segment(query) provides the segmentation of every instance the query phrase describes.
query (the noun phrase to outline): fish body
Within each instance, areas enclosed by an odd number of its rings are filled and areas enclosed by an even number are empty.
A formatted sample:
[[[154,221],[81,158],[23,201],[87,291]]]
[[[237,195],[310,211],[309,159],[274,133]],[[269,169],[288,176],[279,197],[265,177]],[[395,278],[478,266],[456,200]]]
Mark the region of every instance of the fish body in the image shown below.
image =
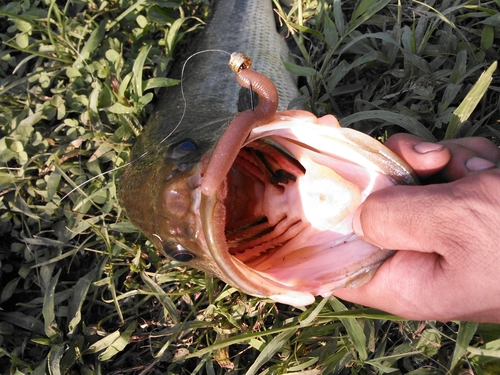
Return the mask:
[[[295,80],[284,68],[283,61],[288,60],[289,52],[281,36],[277,33],[270,0],[248,1],[226,0],[218,2],[211,20],[194,45],[193,52],[204,50],[245,51],[254,61],[254,68],[275,82],[279,97],[279,110],[268,124],[255,128],[249,136],[217,193],[207,199],[200,190],[211,154],[231,121],[242,108],[238,103],[241,89],[227,64],[228,56],[219,52],[207,52],[193,55],[184,67],[183,85],[168,90],[159,102],[132,151],[131,162],[121,177],[119,195],[122,205],[132,222],[166,255],[216,276],[246,293],[294,305],[305,305],[313,302],[315,295],[330,295],[333,289],[363,284],[391,253],[363,242],[352,233],[352,214],[370,192],[396,183],[413,184],[417,179],[407,165],[378,142],[363,134],[350,129],[341,129],[333,115],[319,119],[304,111],[286,109],[290,100],[298,95]]]

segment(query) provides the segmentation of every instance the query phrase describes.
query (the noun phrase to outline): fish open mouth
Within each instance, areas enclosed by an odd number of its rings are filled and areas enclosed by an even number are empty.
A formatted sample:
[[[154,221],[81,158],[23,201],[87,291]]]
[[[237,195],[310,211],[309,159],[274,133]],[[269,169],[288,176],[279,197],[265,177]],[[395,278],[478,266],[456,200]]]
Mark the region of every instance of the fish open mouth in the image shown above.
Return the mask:
[[[371,192],[398,183],[414,183],[405,164],[378,142],[368,136],[349,129],[341,129],[333,115],[319,119],[305,111],[280,112],[274,122],[254,129],[244,146],[240,151],[217,193],[210,197],[203,197],[200,209],[205,237],[212,256],[226,275],[227,282],[250,294],[264,296],[293,305],[305,305],[313,302],[315,295],[329,296],[334,289],[357,286],[369,280],[380,264],[393,253],[364,242],[352,232],[352,218],[356,209]]]

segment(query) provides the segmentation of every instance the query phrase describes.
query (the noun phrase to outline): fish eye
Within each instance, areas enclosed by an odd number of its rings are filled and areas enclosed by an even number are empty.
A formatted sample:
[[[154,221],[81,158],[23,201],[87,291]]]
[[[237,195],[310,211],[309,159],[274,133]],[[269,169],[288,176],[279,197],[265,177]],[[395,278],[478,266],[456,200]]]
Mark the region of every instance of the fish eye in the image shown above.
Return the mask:
[[[188,262],[196,258],[195,254],[194,254],[183,246],[179,244],[167,243],[166,242],[163,246],[165,253],[170,257],[177,261],[182,262]]]
[[[174,160],[178,160],[183,158],[184,157],[197,150],[199,148],[198,147],[194,141],[190,139],[186,139],[184,140],[179,142],[175,144],[170,147],[170,158]]]

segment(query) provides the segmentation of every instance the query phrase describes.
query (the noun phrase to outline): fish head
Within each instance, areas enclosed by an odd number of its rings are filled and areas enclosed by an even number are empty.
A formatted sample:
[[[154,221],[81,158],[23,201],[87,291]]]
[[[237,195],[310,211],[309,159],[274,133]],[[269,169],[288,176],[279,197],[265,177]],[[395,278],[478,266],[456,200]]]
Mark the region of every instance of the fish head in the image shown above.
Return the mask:
[[[418,180],[408,165],[378,141],[363,133],[340,127],[336,118],[330,115],[319,118],[306,111],[294,110],[278,112],[270,123],[253,129],[217,192],[208,197],[201,193],[200,188],[212,149],[210,145],[202,146],[187,138],[169,145],[162,166],[148,169],[147,175],[131,177],[145,191],[135,193],[138,204],[126,206],[127,213],[162,253],[169,257],[211,274],[246,293],[297,306],[313,303],[316,295],[329,296],[334,289],[360,286],[369,280],[377,269],[393,252],[364,242],[353,233],[352,220],[355,210],[373,191],[396,184],[416,184]]]
[[[278,111],[269,123],[253,129],[225,176],[219,176],[222,182],[216,192],[208,196],[202,193],[201,187],[216,141],[226,129],[230,119],[210,121],[195,133],[187,128],[168,140],[170,145],[152,148],[140,143],[149,136],[139,138],[133,163],[122,175],[119,190],[121,202],[131,220],[155,245],[160,252],[170,258],[211,274],[245,293],[296,306],[311,304],[317,295],[330,296],[335,289],[359,286],[371,279],[378,267],[394,253],[364,242],[353,233],[352,220],[357,207],[374,191],[396,184],[417,184],[417,178],[408,165],[378,141],[363,133],[340,126],[336,118],[330,115],[318,118],[305,110]]]
[[[217,194],[209,197],[202,196],[200,211],[205,242],[217,267],[223,270],[225,281],[245,292],[292,305],[306,305],[312,303],[315,295],[330,296],[335,289],[362,285],[370,279],[381,264],[394,253],[364,242],[353,233],[352,221],[355,210],[373,191],[397,184],[417,184],[418,179],[408,165],[378,141],[363,133],[351,129],[341,128],[336,118],[330,115],[319,118],[306,111],[295,110],[278,112],[270,123],[253,129]]]

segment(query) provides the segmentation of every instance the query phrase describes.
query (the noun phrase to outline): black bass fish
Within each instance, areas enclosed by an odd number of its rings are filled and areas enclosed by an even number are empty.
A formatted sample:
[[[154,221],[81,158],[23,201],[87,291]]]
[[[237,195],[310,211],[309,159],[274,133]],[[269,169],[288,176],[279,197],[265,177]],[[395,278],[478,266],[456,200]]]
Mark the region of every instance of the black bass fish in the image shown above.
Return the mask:
[[[211,21],[197,41],[192,52],[204,50],[244,51],[256,62],[236,66],[237,76],[227,67],[228,56],[222,53],[208,52],[194,55],[185,66],[183,86],[169,89],[162,98],[133,149],[130,164],[121,177],[119,189],[120,201],[131,221],[167,256],[214,275],[246,293],[297,306],[311,304],[316,295],[329,296],[334,289],[358,286],[368,281],[382,262],[393,254],[361,241],[352,231],[352,218],[355,210],[372,191],[395,184],[416,184],[416,177],[407,165],[379,142],[360,132],[340,127],[336,118],[330,115],[319,118],[302,110],[286,110],[289,102],[298,95],[295,80],[283,67],[289,53],[281,35],[276,33],[271,0],[248,1],[227,0],[218,2]],[[250,109],[242,103],[240,91],[249,92],[237,82],[244,74],[261,73],[244,84],[260,95],[259,103]]]

